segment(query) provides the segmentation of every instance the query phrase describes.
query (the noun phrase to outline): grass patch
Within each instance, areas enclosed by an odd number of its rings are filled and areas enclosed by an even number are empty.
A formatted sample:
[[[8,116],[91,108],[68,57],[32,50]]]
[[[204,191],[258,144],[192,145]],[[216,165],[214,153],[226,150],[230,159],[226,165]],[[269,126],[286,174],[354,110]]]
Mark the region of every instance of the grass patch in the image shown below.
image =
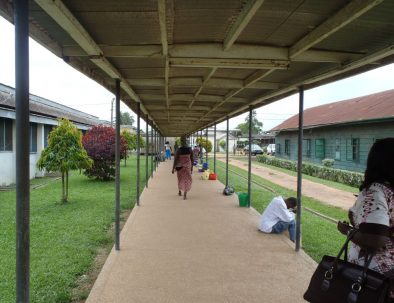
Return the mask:
[[[65,303],[80,299],[73,294],[73,290],[77,287],[81,277],[90,270],[98,251],[104,247],[111,247],[114,241],[114,232],[108,232],[113,224],[115,216],[115,181],[103,182],[89,179],[77,171],[72,173],[69,182],[69,202],[65,204],[60,204],[61,192],[61,180],[50,182],[47,186],[31,191],[31,213],[30,220],[31,262],[30,291],[32,303],[47,302]],[[15,190],[0,193],[0,269],[0,299],[2,303],[15,302]],[[123,213],[129,211],[134,205],[136,198],[136,163],[135,158],[128,160],[128,167],[121,166],[121,209]],[[145,158],[141,156],[141,192],[145,183]]]
[[[320,218],[304,210],[302,213],[302,246],[306,253],[312,257],[316,262],[320,261],[321,257],[326,254],[335,255],[339,250],[344,240],[344,236],[337,232],[336,225]],[[273,189],[276,192],[273,193],[252,183],[252,205],[258,212],[262,213],[273,197],[280,195],[284,197],[296,196],[296,192],[282,187],[253,174],[252,180],[262,185]],[[345,220],[347,217],[347,212],[339,208],[327,205],[308,197],[302,197],[302,205],[308,207],[321,213],[339,220]],[[229,171],[229,184],[234,186],[236,192],[247,192],[247,171],[231,165],[229,165],[229,169],[244,177],[238,176]],[[217,171],[219,179],[222,183],[225,183],[225,164],[217,161]]]
[[[304,174],[302,174],[303,179],[304,179],[325,185],[330,187],[349,192],[354,193],[358,193],[359,191],[357,187],[353,187],[348,185],[337,182],[322,179]],[[256,161],[253,160],[253,164],[254,164],[284,173],[285,173],[292,176],[297,176],[297,172],[274,166],[268,165],[267,164]],[[247,163],[248,159],[244,157],[234,157],[234,159],[242,161]]]

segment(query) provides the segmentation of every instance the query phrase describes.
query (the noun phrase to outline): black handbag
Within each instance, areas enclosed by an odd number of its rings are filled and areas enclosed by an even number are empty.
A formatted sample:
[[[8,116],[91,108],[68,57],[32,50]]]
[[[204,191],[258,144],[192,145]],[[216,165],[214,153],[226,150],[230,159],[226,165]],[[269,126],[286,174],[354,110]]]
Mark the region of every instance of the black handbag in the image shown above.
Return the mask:
[[[374,254],[368,254],[365,258],[365,262],[364,267],[347,261],[347,248],[349,242],[357,231],[353,230],[349,235],[340,251],[336,257],[324,255],[312,277],[308,288],[304,295],[305,300],[312,303],[390,303],[390,279],[378,272],[368,269],[368,267]],[[345,253],[343,261],[340,257]]]

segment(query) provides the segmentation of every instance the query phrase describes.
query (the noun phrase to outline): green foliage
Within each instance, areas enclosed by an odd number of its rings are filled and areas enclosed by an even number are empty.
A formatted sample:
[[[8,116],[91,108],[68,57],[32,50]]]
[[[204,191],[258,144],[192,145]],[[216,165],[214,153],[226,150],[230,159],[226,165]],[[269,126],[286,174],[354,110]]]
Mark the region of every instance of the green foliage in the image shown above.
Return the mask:
[[[199,146],[201,143],[201,145],[206,151],[208,153],[212,151],[212,143],[211,141],[206,139],[207,138],[199,137],[196,140],[196,142]]]
[[[323,166],[328,167],[333,167],[335,160],[333,159],[325,158],[327,159],[323,159],[322,162]]]
[[[57,197],[61,194],[60,181],[46,179],[47,185],[31,191],[30,201],[31,233],[31,253],[30,302],[39,303],[84,302],[84,290],[89,291],[88,287],[82,288],[79,293],[73,288],[85,280],[88,284],[91,279],[85,276],[90,270],[95,268],[95,257],[99,251],[109,252],[114,242],[113,224],[114,220],[114,181],[104,183],[96,180],[90,180],[76,171],[71,171],[69,181],[71,190],[69,200],[73,203],[63,204],[56,203]],[[9,191],[0,191],[0,269],[0,303],[15,303],[15,190]],[[135,157],[128,162],[128,167],[121,167],[120,174],[120,192],[121,220],[126,218],[127,210],[133,207],[136,197],[136,164]],[[145,184],[145,172],[141,176],[141,189]],[[145,171],[145,161],[141,161],[141,171]]]
[[[121,112],[120,115],[120,124],[123,125],[133,125],[134,121],[134,117],[129,114],[131,113],[125,112]]]
[[[252,128],[251,130],[252,134],[260,134],[262,131],[263,123],[258,120],[256,116],[258,114],[257,113],[254,109],[252,112]],[[248,135],[249,133],[249,115],[247,115],[245,119],[245,122],[240,124],[235,128],[238,129],[241,131],[242,135]]]
[[[136,133],[132,134],[128,131],[126,130],[122,130],[121,135],[121,137],[125,140],[126,144],[126,147],[128,151],[135,150],[137,149],[137,135]],[[144,138],[140,135],[140,147],[145,147],[145,142]]]
[[[37,167],[41,170],[45,169],[49,172],[60,171],[62,174],[62,188],[63,190],[62,201],[67,203],[68,195],[68,171],[75,169],[86,169],[92,167],[92,161],[88,156],[86,151],[82,145],[82,134],[68,119],[59,119],[59,125],[49,133],[48,141],[48,145],[42,152],[40,158],[37,163]],[[66,182],[63,181],[66,176]]]
[[[218,144],[219,144],[219,145],[222,149],[226,149],[226,141],[224,140],[220,140]]]
[[[175,140],[174,148],[176,149],[180,147],[181,145],[180,139],[178,136]]]
[[[331,181],[337,182],[355,187],[359,187],[362,182],[364,178],[364,175],[360,173],[343,170],[335,169],[330,167],[326,167],[310,163],[303,162],[302,169],[302,173],[312,176]],[[278,158],[266,155],[258,155],[257,157],[258,161],[264,163],[294,171],[297,171],[297,162]]]

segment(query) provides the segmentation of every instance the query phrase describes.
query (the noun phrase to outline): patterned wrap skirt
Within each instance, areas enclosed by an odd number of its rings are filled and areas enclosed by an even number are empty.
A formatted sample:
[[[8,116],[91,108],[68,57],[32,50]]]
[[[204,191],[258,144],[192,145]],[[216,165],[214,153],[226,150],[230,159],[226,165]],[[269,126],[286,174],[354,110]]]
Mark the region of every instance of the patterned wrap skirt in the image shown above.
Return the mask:
[[[192,184],[192,176],[191,171],[192,165],[190,157],[190,154],[186,154],[184,155],[180,155],[179,158],[179,163],[182,167],[183,168],[177,171],[178,187],[179,190],[186,192],[190,191]]]

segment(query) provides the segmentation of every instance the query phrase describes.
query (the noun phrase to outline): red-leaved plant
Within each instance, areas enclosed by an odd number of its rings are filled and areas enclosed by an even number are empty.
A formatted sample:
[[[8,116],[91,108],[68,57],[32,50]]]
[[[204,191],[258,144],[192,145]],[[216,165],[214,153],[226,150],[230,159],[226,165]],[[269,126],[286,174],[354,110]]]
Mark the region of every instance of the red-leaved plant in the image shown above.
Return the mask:
[[[115,177],[115,129],[109,126],[99,125],[91,128],[83,137],[82,143],[89,156],[94,162],[92,167],[85,170],[85,173],[88,177],[103,180],[109,180]],[[121,137],[120,144],[120,148],[121,158],[123,158],[126,153],[126,141]]]

